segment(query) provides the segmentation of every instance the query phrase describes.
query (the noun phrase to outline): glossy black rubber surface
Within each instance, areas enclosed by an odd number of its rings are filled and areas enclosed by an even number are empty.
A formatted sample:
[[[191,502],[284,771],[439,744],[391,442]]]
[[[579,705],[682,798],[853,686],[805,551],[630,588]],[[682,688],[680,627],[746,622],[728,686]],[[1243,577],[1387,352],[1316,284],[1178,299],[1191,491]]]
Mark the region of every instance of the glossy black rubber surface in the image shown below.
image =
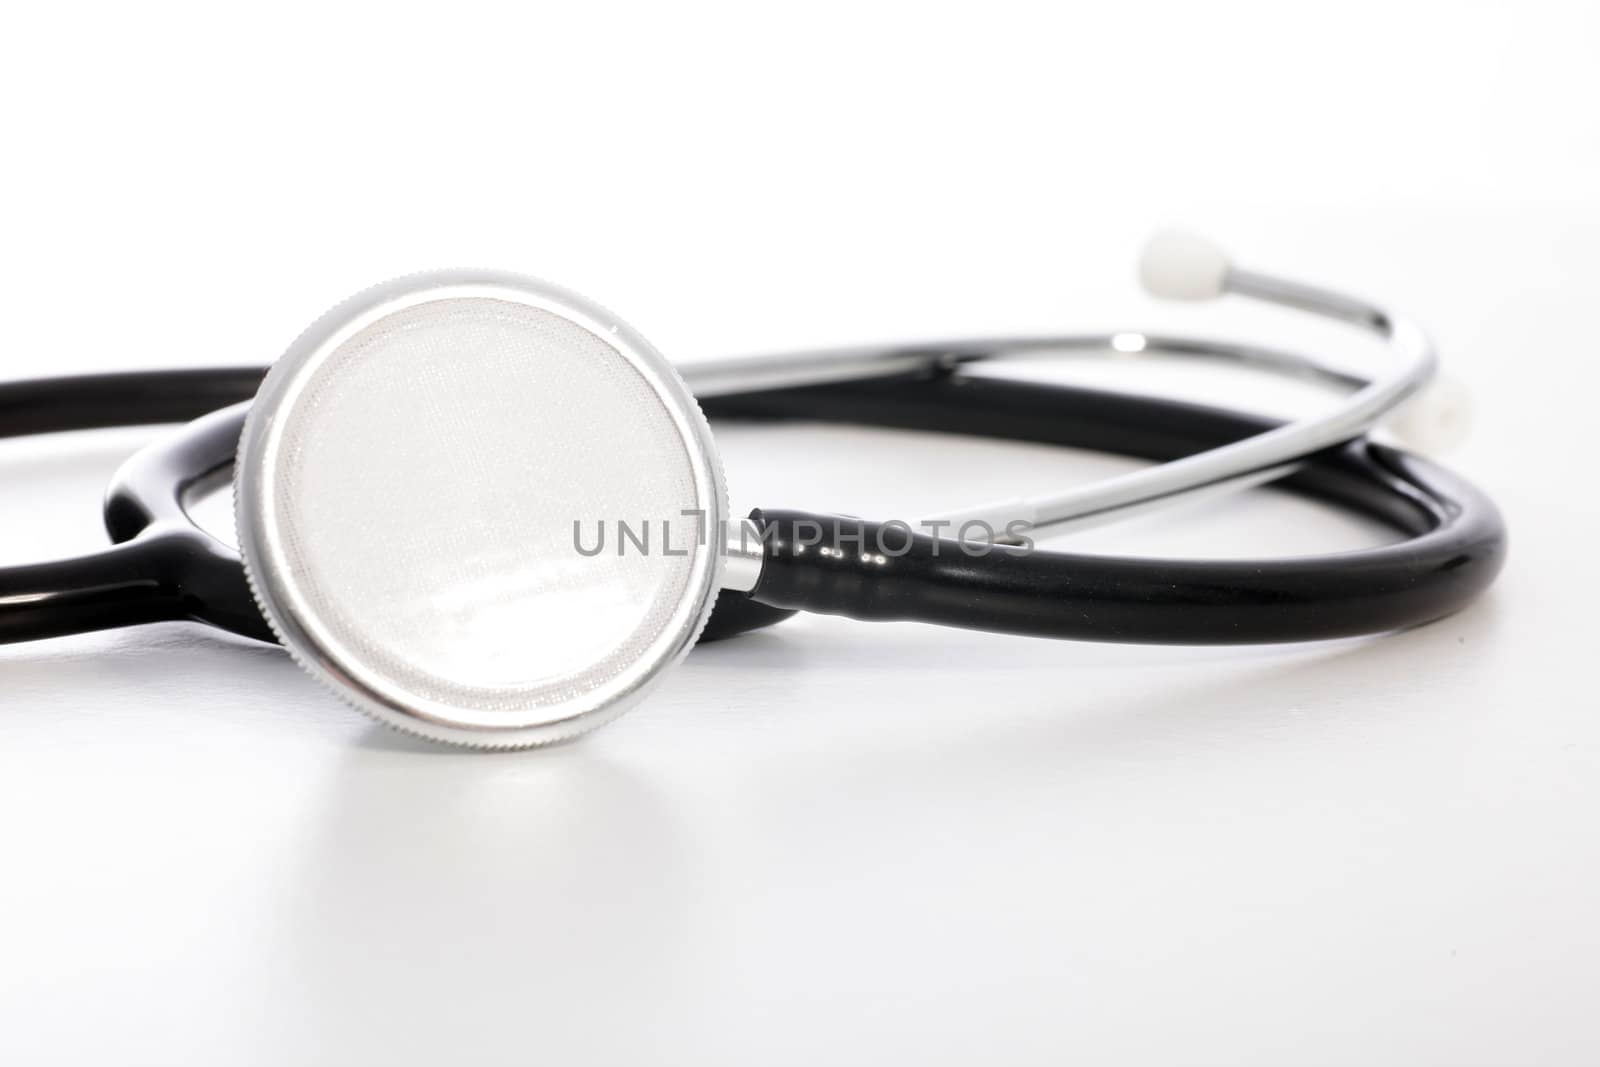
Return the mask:
[[[800,608],[877,619],[912,618],[974,628],[1103,640],[1202,643],[1293,640],[1381,631],[1426,621],[1460,607],[1491,581],[1503,557],[1506,537],[1498,512],[1474,487],[1425,461],[1360,441],[1317,457],[1281,486],[1380,518],[1412,539],[1364,552],[1296,560],[1172,561],[1042,553],[1023,559],[997,554],[979,560],[924,544],[869,577],[849,565],[850,526],[832,544],[839,556],[801,558],[775,544],[755,596],[723,592],[701,640],[713,640],[773,624]],[[85,557],[0,569],[0,641],[16,641],[171,619],[195,619],[256,639],[272,640],[249,593],[236,552],[195,527],[183,510],[183,495],[200,480],[228,471],[243,422],[244,406],[212,411],[252,397],[263,371],[251,368],[117,374],[0,385],[0,436],[196,419],[138,453],[117,472],[106,498],[105,519],[114,547]],[[1169,401],[1078,389],[980,379],[902,377],[714,398],[702,402],[710,418],[831,421],[987,436],[1112,451],[1158,461],[1257,433],[1271,421]],[[762,517],[781,532],[803,521],[832,522],[825,517],[768,511]]]
[[[0,384],[0,438],[62,431],[182,422],[253,397],[266,370],[260,366],[110,373],[14,382]]]
[[[774,606],[876,620],[908,619],[1003,633],[1116,642],[1223,644],[1300,641],[1388,631],[1431,621],[1461,608],[1491,583],[1505,559],[1504,523],[1491,501],[1469,483],[1425,460],[1360,439],[1324,453],[1278,485],[1384,521],[1408,538],[1393,544],[1338,554],[1262,560],[1199,560],[1116,557],[1041,551],[1022,554],[997,547],[977,558],[954,540],[939,540],[860,519],[767,510],[753,516],[769,529],[766,564],[752,598]],[[707,402],[712,416],[820,418],[1086,447],[1163,461],[1238,439],[1275,426],[1270,420],[1170,401],[978,378],[940,377],[932,380],[859,382]]]
[[[193,526],[180,500],[192,484],[231,461],[243,413],[208,411],[251,398],[264,371],[258,367],[108,374],[0,385],[0,437],[200,419],[137,454],[119,470],[104,504],[107,529],[116,544],[96,554],[0,569],[0,642],[21,641],[167,620],[196,619],[257,639],[272,639],[253,603],[236,552]]]

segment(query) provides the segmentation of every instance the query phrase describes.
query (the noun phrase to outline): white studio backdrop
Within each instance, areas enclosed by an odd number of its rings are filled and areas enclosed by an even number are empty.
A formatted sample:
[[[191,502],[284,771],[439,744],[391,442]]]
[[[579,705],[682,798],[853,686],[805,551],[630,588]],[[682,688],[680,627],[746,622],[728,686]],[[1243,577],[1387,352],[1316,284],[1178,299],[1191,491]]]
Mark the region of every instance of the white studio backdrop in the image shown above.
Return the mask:
[[[1474,437],[1446,461],[1491,491],[1512,528],[1509,570],[1485,600],[1454,619],[1392,638],[1293,648],[1173,649],[1077,645],[812,618],[694,654],[651,704],[577,745],[494,758],[431,749],[384,732],[338,704],[276,652],[175,624],[0,649],[0,1063],[736,1063],[1585,1064],[1599,1060],[1600,707],[1586,679],[1594,639],[1594,295],[1600,291],[1600,9],[1588,3],[959,5],[345,5],[32,7],[7,12],[0,40],[1,377],[271,361],[319,312],[356,289],[412,269],[479,264],[538,274],[609,305],[675,359],[908,337],[1163,324],[1319,345],[1361,366],[1374,349],[1267,311],[1152,307],[1132,283],[1137,244],[1158,223],[1194,226],[1253,264],[1382,298],[1427,323],[1478,408]],[[1129,468],[1114,458],[897,434],[796,427],[722,432],[735,503],[918,514]],[[8,563],[96,548],[104,478],[157,429],[0,442],[0,552]],[[1383,534],[1299,500],[1256,494],[1082,535],[1080,548],[1195,554],[1283,553],[1367,545]],[[1245,377],[1215,385],[1213,398],[1247,407],[1301,403]],[[226,537],[226,500],[200,507]],[[1181,367],[1143,380],[1188,389]]]

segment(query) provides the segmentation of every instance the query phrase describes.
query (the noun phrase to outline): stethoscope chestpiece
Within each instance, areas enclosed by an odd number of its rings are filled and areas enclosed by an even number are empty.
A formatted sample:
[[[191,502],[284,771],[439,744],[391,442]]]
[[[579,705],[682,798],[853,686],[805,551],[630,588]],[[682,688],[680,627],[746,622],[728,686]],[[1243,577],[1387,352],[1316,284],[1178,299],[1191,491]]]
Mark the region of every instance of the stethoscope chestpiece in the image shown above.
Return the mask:
[[[525,747],[569,737],[616,717],[642,697],[695,642],[720,589],[726,488],[707,422],[671,364],[635,331],[580,296],[525,277],[488,271],[454,271],[407,277],[364,292],[325,314],[295,342],[262,382],[239,444],[235,493],[240,550],[259,606],[280,640],[302,666],[352,703],[392,726],[436,740],[487,748]]]

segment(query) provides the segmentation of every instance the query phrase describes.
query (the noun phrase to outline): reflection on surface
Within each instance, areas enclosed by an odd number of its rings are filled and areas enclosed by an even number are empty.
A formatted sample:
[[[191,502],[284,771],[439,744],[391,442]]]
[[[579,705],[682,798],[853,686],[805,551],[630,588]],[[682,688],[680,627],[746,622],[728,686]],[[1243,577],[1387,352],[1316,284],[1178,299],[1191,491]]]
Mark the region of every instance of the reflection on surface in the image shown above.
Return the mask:
[[[294,904],[277,917],[284,939],[281,964],[295,979],[274,982],[274,1011],[321,1022],[306,1035],[314,1043],[368,1027],[411,1035],[417,1054],[452,1061],[481,1033],[503,1048],[507,1030],[526,1031],[531,1055],[543,1041],[606,1043],[608,1031],[623,1024],[634,1042],[672,1011],[675,993],[697,968],[695,943],[714,920],[695,853],[678,825],[670,801],[629,771],[586,752],[580,743],[534,753],[491,755],[445,752],[374,727],[320,785],[320,796],[306,810],[317,819],[293,864]]]

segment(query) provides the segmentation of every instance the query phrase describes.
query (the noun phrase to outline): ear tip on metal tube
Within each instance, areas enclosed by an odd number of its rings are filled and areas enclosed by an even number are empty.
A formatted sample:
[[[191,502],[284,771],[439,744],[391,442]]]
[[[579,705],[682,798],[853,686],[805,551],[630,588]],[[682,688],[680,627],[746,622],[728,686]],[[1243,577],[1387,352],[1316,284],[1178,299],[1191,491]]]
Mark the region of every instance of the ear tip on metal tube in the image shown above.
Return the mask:
[[[1193,233],[1179,229],[1162,229],[1155,232],[1146,243],[1139,264],[1139,276],[1145,291],[1158,298],[1178,300],[1201,300],[1214,298],[1223,294],[1230,265],[1226,253],[1214,243]]]

